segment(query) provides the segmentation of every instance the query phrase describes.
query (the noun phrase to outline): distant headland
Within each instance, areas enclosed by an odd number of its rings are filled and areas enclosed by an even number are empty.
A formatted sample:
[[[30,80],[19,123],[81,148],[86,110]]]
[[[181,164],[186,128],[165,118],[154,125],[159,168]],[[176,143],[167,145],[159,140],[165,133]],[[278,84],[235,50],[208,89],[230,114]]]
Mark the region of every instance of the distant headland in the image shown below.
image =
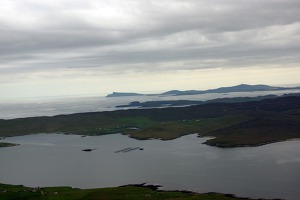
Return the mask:
[[[300,89],[300,87],[277,87],[266,85],[261,84],[255,85],[241,84],[239,85],[227,87],[222,87],[214,89],[204,90],[186,90],[182,91],[178,90],[171,90],[163,93],[155,94],[142,94],[138,93],[114,92],[111,94],[109,94],[105,97],[116,97],[135,96],[155,96],[153,95],[162,96],[170,96],[191,95],[205,94],[212,93],[220,93],[241,92],[245,92],[266,91],[272,91],[287,90]]]

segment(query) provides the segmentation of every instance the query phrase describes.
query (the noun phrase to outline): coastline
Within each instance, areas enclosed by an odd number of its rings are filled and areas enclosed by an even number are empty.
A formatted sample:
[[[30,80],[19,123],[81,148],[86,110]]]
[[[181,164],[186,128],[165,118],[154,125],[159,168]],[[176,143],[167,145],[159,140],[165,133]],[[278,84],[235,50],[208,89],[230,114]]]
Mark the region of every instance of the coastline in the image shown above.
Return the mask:
[[[121,199],[125,200],[136,199],[146,199],[165,200],[169,199],[192,200],[196,199],[203,200],[211,199],[226,200],[272,200],[270,199],[262,199],[264,198],[255,199],[247,197],[238,197],[233,194],[225,194],[213,192],[202,193],[198,193],[190,191],[184,190],[164,190],[158,189],[163,186],[157,185],[153,185],[144,183],[140,184],[132,184],[115,187],[104,188],[82,189],[74,188],[66,186],[54,187],[27,187],[23,185],[0,184],[0,189],[1,199],[6,200],[12,200],[17,199],[21,196],[25,199],[30,199],[41,200],[47,198],[48,200],[61,199],[71,199],[76,200],[82,199],[91,200],[96,198],[98,199],[105,198],[103,199],[117,200]],[[278,200],[283,200],[281,199],[275,199]]]
[[[300,96],[288,96],[249,102],[239,103],[214,103],[196,106],[144,109],[136,109],[98,112],[80,113],[65,115],[59,115],[51,117],[37,117],[21,118],[9,120],[0,120],[0,137],[4,137],[40,133],[63,133],[67,134],[95,136],[119,133],[125,134],[135,139],[141,140],[150,139],[171,140],[186,135],[197,133],[203,136],[216,137],[205,142],[205,144],[222,148],[239,147],[259,146],[267,144],[291,139],[300,138],[300,125],[299,120]]]
[[[0,142],[0,148],[10,147],[19,146],[20,144],[9,143],[5,142]]]

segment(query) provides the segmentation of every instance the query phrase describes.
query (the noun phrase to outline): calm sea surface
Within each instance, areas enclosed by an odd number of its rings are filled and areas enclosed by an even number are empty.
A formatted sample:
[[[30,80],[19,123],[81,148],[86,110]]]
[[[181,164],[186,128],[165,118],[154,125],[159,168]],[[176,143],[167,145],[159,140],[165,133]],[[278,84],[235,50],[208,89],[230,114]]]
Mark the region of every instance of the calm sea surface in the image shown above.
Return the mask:
[[[212,147],[202,144],[206,138],[198,138],[195,134],[182,137],[171,141],[149,140],[139,141],[120,134],[83,137],[76,135],[48,134],[40,134],[7,138],[3,141],[22,144],[18,147],[0,148],[0,183],[21,184],[28,186],[70,186],[82,188],[89,188],[118,186],[128,184],[148,183],[162,185],[164,189],[192,190],[198,192],[211,192],[232,193],[243,197],[266,198],[280,198],[294,200],[300,200],[300,141],[288,141],[257,147],[224,149]],[[144,150],[114,153],[118,150],[138,147]],[[89,152],[81,151],[88,148],[96,150]]]
[[[219,98],[232,97],[248,97],[261,96],[271,94],[280,95],[288,93],[300,93],[300,90],[286,90],[282,91],[274,91],[252,92],[244,92],[220,93],[216,93],[197,95],[171,96],[147,96],[125,97],[114,97],[110,98],[100,97],[63,97],[32,98],[22,99],[0,100],[0,119],[8,119],[24,117],[41,116],[51,116],[61,114],[66,114],[86,112],[107,111],[116,110],[115,106],[120,105],[125,105],[133,101],[138,101],[143,102],[148,101],[171,100],[197,100],[202,101]]]

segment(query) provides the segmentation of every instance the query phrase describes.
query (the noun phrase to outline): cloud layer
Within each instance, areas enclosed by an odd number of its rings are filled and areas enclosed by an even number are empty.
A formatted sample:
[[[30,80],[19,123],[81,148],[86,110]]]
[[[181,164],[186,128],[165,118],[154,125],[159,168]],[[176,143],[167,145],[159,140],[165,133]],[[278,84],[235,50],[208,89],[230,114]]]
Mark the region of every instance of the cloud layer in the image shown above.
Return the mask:
[[[300,0],[294,0],[190,0],[186,1],[172,0],[126,0],[122,1],[114,0],[53,0],[49,1],[35,0],[0,0],[0,79],[8,81],[17,77],[40,75],[58,76],[62,75],[66,76],[90,74],[122,74],[131,72],[136,73],[170,73],[179,71],[221,68],[247,68],[252,67],[273,68],[296,67],[299,71],[300,55]]]

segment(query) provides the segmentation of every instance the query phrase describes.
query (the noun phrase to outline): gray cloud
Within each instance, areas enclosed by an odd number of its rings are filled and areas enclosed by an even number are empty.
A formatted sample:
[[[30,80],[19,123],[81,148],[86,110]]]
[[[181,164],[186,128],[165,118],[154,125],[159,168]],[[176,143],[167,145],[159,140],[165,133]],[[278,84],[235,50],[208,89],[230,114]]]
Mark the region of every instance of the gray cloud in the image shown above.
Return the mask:
[[[136,0],[118,1],[88,1],[80,0],[72,1],[64,0],[47,2],[35,0],[3,0],[0,10],[0,75],[49,71],[63,69],[100,69],[108,72],[112,70],[119,72],[128,71],[177,70],[190,70],[217,67],[248,67],[262,65],[266,67],[275,65],[280,66],[292,65],[297,67],[300,57],[300,2],[296,0],[255,0],[251,1],[239,0],[216,0],[206,1],[192,0],[188,1],[170,0],[166,1],[150,0],[140,1]]]

